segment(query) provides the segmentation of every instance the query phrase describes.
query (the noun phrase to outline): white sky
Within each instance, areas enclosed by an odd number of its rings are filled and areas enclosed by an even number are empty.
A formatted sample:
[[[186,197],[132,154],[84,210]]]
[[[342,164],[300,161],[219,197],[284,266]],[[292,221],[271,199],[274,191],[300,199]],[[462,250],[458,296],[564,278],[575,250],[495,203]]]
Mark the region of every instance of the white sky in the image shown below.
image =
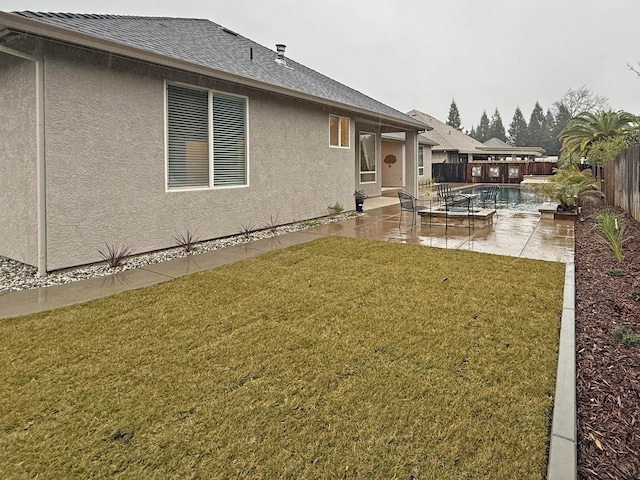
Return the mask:
[[[477,124],[484,109],[490,117],[497,107],[507,129],[519,105],[527,121],[537,100],[545,110],[569,88],[586,86],[594,92],[608,97],[612,108],[640,114],[640,78],[628,69],[627,62],[636,66],[640,56],[638,29],[640,25],[640,0],[336,0],[313,1],[293,0],[102,0],[0,0],[0,10],[90,13],[206,18],[272,49],[279,43],[287,44],[287,56],[403,112],[415,108],[446,122],[452,98],[456,101],[465,129]]]

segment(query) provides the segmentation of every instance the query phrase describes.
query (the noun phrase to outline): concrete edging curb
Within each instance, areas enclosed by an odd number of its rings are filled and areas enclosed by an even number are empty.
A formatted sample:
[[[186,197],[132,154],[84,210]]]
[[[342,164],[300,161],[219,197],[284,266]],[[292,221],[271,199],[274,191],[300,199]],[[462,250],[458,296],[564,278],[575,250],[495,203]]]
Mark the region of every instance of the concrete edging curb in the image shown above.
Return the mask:
[[[577,478],[576,409],[576,368],[575,345],[575,267],[574,263],[568,263],[566,267],[558,362],[551,433],[547,480],[564,480]]]

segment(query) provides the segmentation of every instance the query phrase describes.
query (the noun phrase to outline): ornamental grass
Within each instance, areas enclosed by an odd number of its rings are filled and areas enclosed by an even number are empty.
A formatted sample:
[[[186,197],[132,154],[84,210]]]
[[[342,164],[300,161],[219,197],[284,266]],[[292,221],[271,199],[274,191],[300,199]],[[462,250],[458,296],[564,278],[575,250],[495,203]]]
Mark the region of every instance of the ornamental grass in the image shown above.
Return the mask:
[[[543,479],[555,377],[564,270],[563,264],[533,260],[365,240],[330,237],[154,286],[79,305],[1,321],[0,478],[258,478]]]

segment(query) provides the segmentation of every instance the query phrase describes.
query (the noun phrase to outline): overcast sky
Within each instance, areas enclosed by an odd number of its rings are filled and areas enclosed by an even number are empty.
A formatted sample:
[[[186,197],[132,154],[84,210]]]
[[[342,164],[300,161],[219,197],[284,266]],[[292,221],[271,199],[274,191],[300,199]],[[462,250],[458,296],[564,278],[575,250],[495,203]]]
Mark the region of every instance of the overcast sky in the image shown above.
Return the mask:
[[[627,67],[628,62],[636,66],[640,58],[638,31],[640,24],[640,0],[335,0],[314,1],[292,0],[101,0],[0,0],[2,11],[42,11],[206,18],[272,49],[277,42],[287,44],[286,56],[404,112],[415,108],[446,122],[451,101],[455,99],[465,129],[477,125],[484,109],[490,116],[497,107],[507,129],[519,105],[527,121],[537,100],[545,110],[569,88],[587,87],[596,93],[608,97],[611,108],[640,114],[640,78]]]

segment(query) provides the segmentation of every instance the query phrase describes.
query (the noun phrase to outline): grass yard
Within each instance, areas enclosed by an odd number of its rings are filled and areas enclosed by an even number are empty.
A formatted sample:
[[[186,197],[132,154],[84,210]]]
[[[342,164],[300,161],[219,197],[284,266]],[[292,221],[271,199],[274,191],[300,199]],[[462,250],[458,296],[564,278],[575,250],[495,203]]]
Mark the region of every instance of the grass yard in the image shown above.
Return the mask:
[[[342,478],[453,479],[539,479],[544,477],[551,397],[554,390],[564,264],[357,239],[327,238],[155,286],[60,310],[0,321],[0,478],[72,479],[77,478],[280,478],[334,479]]]

